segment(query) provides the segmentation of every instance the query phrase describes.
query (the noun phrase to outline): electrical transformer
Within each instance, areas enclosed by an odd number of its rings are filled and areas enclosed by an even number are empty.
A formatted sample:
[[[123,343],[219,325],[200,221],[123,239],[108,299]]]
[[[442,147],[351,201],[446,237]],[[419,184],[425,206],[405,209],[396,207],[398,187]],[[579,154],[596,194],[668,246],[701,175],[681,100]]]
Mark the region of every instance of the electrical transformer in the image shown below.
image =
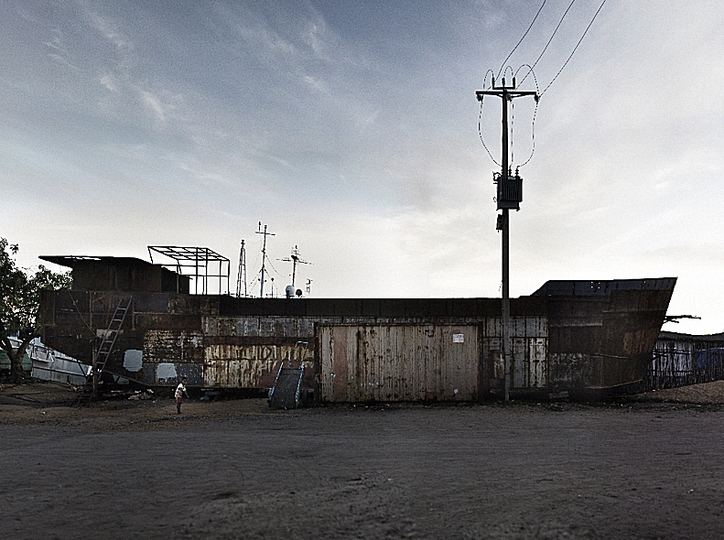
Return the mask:
[[[497,173],[494,176],[494,181],[497,185],[497,209],[512,209],[519,210],[522,199],[522,180],[517,171],[514,176],[509,173],[506,178]]]

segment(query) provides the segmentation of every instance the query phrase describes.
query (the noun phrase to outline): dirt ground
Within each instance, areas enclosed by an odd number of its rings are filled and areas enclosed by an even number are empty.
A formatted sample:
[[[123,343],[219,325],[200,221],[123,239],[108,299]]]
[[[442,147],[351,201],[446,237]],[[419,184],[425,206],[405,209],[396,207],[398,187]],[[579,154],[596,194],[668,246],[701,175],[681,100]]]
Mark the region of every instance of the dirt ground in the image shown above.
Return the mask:
[[[169,397],[130,400],[118,398],[79,408],[66,406],[75,394],[69,387],[48,383],[0,387],[0,538],[15,539],[312,539],[647,539],[720,539],[724,537],[724,381],[650,394],[603,404],[515,402],[511,404],[335,406],[283,411],[268,409],[265,400],[187,401],[180,416]]]

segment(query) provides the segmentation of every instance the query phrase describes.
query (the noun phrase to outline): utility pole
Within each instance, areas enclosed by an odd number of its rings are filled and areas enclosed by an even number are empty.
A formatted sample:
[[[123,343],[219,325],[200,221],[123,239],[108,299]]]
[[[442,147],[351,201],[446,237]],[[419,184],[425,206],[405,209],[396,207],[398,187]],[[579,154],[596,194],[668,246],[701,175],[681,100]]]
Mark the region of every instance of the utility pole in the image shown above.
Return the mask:
[[[493,77],[491,90],[476,92],[477,101],[482,101],[485,95],[500,97],[502,102],[502,149],[501,173],[497,181],[497,208],[503,212],[498,215],[497,227],[502,233],[502,303],[501,307],[502,323],[502,350],[504,369],[504,400],[509,402],[510,396],[512,355],[511,351],[510,330],[509,265],[509,208],[519,209],[519,204],[522,200],[522,181],[516,172],[515,177],[511,176],[509,161],[508,118],[508,103],[515,98],[532,95],[537,101],[538,97],[537,92],[529,91],[516,91],[515,77],[511,86],[507,86],[504,77],[501,85],[497,86]]]
[[[261,277],[260,294],[260,298],[263,298],[263,295],[265,276],[266,246],[267,236],[274,236],[274,234],[267,232],[267,226],[265,223],[263,226],[263,232],[262,229],[262,224],[263,223],[259,222],[259,229],[255,234],[263,234],[262,260]]]

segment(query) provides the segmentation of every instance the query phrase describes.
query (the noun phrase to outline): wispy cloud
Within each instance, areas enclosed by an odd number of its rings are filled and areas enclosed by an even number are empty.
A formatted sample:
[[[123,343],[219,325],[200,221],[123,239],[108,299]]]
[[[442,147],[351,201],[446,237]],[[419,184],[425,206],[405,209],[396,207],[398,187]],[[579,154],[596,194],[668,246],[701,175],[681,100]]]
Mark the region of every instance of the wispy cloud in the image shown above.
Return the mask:
[[[135,48],[133,42],[119,29],[120,25],[110,17],[99,14],[88,1],[78,1],[87,23],[115,47],[117,51],[126,55],[131,53]]]
[[[69,63],[67,59],[61,55],[51,53],[47,55],[53,62],[64,67],[66,67],[72,70],[78,70],[79,68],[73,64]]]
[[[158,127],[165,127],[172,116],[179,106],[183,105],[184,101],[183,96],[174,93],[165,89],[158,89],[150,90],[137,86],[131,87],[138,95],[142,103],[155,122]]]
[[[150,231],[170,241],[219,242],[214,248],[228,254],[238,250],[238,235],[255,228],[260,217],[271,222],[286,248],[297,243],[315,263],[317,293],[333,295],[496,295],[499,282],[499,235],[495,230],[494,169],[477,137],[478,104],[473,97],[486,68],[497,69],[540,6],[519,0],[469,0],[402,2],[280,0],[276,2],[201,1],[160,3],[125,0],[56,0],[48,3],[14,0],[14,16],[0,19],[0,42],[7,61],[0,96],[4,121],[0,129],[0,157],[10,172],[14,204],[37,216],[38,238],[14,225],[12,241],[46,243],[37,252],[82,248],[90,253],[142,250]],[[513,293],[527,293],[548,278],[681,275],[680,289],[702,297],[716,288],[715,271],[705,269],[707,249],[699,249],[702,233],[711,245],[724,244],[724,231],[716,220],[720,213],[724,100],[717,97],[724,80],[724,68],[716,62],[722,42],[718,26],[724,13],[720,0],[701,0],[695,9],[681,0],[651,9],[641,2],[608,2],[580,49],[541,101],[536,122],[536,154],[524,170],[524,203],[512,217]],[[591,3],[577,4],[537,69],[542,87],[555,75],[589,20]],[[570,0],[548,0],[540,22],[509,63],[515,66],[535,60]],[[532,143],[532,108],[517,100],[512,118],[515,162],[528,156]],[[486,139],[500,153],[500,102],[491,100],[485,110]],[[68,234],[51,235],[55,197],[63,220],[94,239],[69,245]],[[113,225],[100,210],[89,217],[86,207],[114,189]],[[171,192],[176,196],[161,213],[157,203]]]
[[[100,84],[112,92],[118,92],[118,85],[114,76],[110,73],[104,73],[99,79]]]
[[[52,32],[52,39],[45,42],[45,46],[49,49],[47,56],[56,64],[77,71],[79,68],[68,60],[69,53],[63,42],[63,36],[61,30],[55,27]]]
[[[309,75],[305,75],[303,78],[303,83],[314,91],[324,94],[329,94],[329,90],[328,86],[325,82],[318,79],[313,76]]]

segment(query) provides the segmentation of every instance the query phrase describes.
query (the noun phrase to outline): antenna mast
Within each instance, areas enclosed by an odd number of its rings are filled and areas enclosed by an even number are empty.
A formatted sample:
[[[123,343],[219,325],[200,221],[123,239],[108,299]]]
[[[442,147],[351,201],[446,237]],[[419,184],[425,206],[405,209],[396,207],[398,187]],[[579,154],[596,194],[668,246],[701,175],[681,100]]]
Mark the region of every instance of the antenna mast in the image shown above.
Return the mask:
[[[300,258],[299,253],[298,247],[296,244],[291,251],[291,256],[280,260],[284,262],[293,262],[292,283],[291,283],[293,289],[295,285],[295,280],[296,270],[297,264],[313,264],[309,262]]]
[[[241,243],[239,259],[239,264],[237,281],[236,294],[237,297],[241,297],[241,288],[243,283],[243,296],[248,297],[247,286],[246,256],[245,246],[245,242],[242,238]]]
[[[264,223],[262,232],[262,223],[260,220],[259,224],[259,228],[256,234],[262,234],[263,236],[262,259],[261,278],[260,293],[260,297],[263,298],[263,293],[265,277],[266,248],[266,244],[267,236],[273,236],[276,234],[267,232],[267,225]]]

